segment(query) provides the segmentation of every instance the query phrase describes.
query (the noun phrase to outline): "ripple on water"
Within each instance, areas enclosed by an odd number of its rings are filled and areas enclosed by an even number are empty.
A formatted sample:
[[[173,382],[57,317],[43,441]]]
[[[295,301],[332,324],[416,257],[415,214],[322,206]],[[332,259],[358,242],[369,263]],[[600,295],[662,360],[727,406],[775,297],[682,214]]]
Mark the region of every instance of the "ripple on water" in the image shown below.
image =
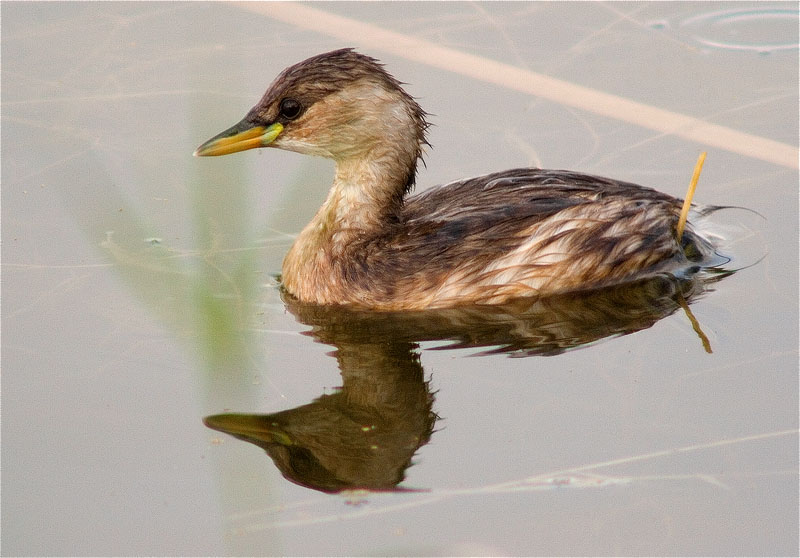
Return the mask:
[[[800,11],[796,9],[768,7],[762,8],[747,7],[715,11],[696,15],[682,21],[679,26],[690,32],[693,40],[707,47],[729,50],[752,51],[761,54],[769,54],[780,51],[798,49],[798,23],[800,19]]]

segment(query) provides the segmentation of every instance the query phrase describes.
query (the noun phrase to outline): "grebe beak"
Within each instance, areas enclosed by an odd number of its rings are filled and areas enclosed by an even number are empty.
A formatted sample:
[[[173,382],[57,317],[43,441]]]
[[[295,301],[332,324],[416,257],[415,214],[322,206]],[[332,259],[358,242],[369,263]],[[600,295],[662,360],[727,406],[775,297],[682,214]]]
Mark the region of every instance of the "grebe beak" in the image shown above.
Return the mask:
[[[219,156],[255,148],[268,146],[278,137],[283,130],[283,125],[277,122],[267,127],[255,125],[245,119],[232,127],[211,138],[200,146],[194,151],[194,156]]]

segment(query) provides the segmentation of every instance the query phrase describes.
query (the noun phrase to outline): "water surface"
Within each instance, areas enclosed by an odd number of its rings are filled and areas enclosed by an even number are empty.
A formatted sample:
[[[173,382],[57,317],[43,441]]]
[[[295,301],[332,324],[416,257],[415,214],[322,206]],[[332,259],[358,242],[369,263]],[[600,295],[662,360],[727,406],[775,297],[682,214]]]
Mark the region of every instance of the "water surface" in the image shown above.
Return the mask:
[[[316,12],[295,22],[260,5],[157,3],[2,3],[2,551],[6,554],[351,554],[725,554],[784,555],[798,552],[798,158],[776,162],[742,148],[690,139],[686,130],[658,131],[655,125],[525,93],[523,87],[462,67],[422,63],[380,40],[384,31],[529,72],[523,78],[542,75],[722,127],[791,155],[798,149],[797,6],[779,3],[310,4]],[[719,282],[647,284],[636,290],[492,311],[381,318],[298,307],[282,300],[274,278],[293,236],[313,214],[331,181],[332,164],[270,149],[199,161],[190,155],[198,144],[241,118],[283,66],[344,45],[381,58],[432,116],[431,149],[418,179],[420,187],[505,168],[529,165],[573,169],[641,183],[682,197],[698,152],[709,151],[696,200],[702,203],[746,207],[762,215],[736,210],[712,228],[741,270]],[[206,427],[202,418],[227,413],[281,416],[277,442],[330,440],[330,418],[310,423],[299,415],[342,411],[370,437],[361,453],[377,445],[382,457],[363,468],[381,492],[332,492],[358,467],[318,449],[321,481],[289,482],[263,449]],[[333,14],[363,26],[345,42],[326,21]],[[341,401],[383,411],[380,416],[351,414]]]

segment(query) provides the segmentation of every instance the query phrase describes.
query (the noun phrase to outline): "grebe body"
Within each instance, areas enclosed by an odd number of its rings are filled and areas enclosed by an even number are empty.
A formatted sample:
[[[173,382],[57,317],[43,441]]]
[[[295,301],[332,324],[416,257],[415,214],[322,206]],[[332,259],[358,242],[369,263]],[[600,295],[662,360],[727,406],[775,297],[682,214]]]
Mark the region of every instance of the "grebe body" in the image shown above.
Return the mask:
[[[310,58],[283,71],[242,121],[201,145],[195,155],[220,155],[257,147],[272,147],[332,158],[336,163],[335,179],[324,204],[294,242],[282,265],[282,283],[287,292],[304,302],[353,305],[386,310],[439,308],[468,303],[498,304],[520,297],[590,289],[635,280],[647,275],[695,267],[714,252],[711,244],[688,226],[679,240],[676,231],[682,200],[639,185],[569,171],[520,168],[454,182],[411,195],[428,125],[425,113],[377,61],[347,48]]]

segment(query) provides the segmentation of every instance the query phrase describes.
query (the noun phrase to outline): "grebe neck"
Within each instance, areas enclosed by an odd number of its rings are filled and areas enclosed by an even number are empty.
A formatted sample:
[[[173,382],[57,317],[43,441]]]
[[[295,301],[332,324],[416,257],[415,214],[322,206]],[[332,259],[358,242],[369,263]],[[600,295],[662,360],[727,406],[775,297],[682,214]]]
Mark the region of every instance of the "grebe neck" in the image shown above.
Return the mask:
[[[382,229],[399,221],[404,196],[412,186],[416,161],[401,153],[388,153],[386,149],[376,148],[370,151],[370,156],[337,161],[334,181],[325,202],[315,218],[327,219],[329,228],[361,234]]]
[[[369,231],[377,231],[398,222],[404,197],[413,188],[418,160],[420,158],[426,124],[411,101],[398,92],[390,92],[374,85],[351,87],[327,101],[338,108],[331,113],[349,115],[337,123],[336,132],[325,141],[326,156],[334,159],[336,166],[335,177],[327,198],[314,220],[332,230],[349,231],[359,234]]]
[[[318,298],[317,302],[335,302],[336,298],[327,299],[325,292],[331,281],[331,277],[340,275],[344,271],[337,266],[352,260],[352,250],[357,250],[361,241],[367,241],[388,232],[401,223],[401,215],[404,196],[412,186],[416,168],[416,154],[403,153],[395,147],[375,146],[366,156],[338,159],[333,183],[326,199],[311,221],[299,234],[283,262],[283,283],[290,292],[305,298]]]

